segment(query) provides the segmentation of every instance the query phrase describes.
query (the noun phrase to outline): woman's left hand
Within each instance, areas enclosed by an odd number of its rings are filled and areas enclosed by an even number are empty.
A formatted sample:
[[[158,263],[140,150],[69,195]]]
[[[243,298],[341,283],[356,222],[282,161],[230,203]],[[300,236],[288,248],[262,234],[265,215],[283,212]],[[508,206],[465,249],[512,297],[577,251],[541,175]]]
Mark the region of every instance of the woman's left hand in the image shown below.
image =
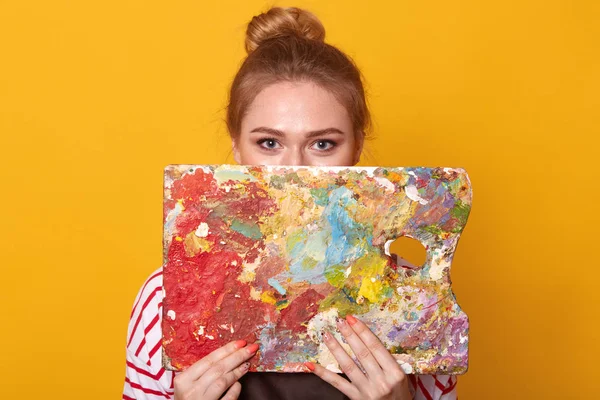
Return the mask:
[[[308,362],[304,363],[312,372],[338,389],[352,400],[380,400],[384,399],[405,400],[412,399],[408,386],[408,379],[394,358],[381,342],[365,324],[348,314],[346,320],[340,319],[337,324],[338,328],[355,354],[366,373],[357,365],[340,344],[329,332],[325,332],[324,337],[327,346],[338,362],[342,371],[349,378],[351,382],[319,365]]]

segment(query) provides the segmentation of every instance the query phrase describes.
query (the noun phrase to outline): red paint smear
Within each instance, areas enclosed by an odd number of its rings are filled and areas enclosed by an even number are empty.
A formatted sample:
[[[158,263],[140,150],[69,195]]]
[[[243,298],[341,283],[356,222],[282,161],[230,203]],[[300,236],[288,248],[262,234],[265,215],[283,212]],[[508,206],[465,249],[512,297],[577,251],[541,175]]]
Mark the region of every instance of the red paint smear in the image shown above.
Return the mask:
[[[315,289],[310,288],[297,297],[290,305],[281,311],[279,320],[277,326],[278,329],[288,329],[295,333],[303,331],[306,331],[306,327],[300,324],[311,319],[318,311],[318,302],[325,297],[314,290]]]
[[[209,210],[203,209],[201,208],[189,207],[189,209],[187,210],[176,219],[175,226],[176,231],[180,237],[184,238],[191,232],[193,232],[197,229],[201,222],[206,222],[207,217],[209,214]]]
[[[424,179],[418,176],[416,176],[415,179],[415,186],[419,189],[428,186],[429,182],[429,180],[428,178]]]
[[[284,272],[289,262],[287,258],[284,258],[277,255],[270,255],[268,258],[262,259],[260,264],[256,270],[256,276],[253,285],[257,288],[263,290],[272,290],[272,286],[267,282],[270,277],[275,276],[279,273]],[[275,291],[272,294],[276,301],[284,300],[284,298],[279,292]]]
[[[173,360],[173,365],[179,368],[184,368],[230,341],[238,339],[243,339],[251,342],[255,341],[256,325],[264,322],[266,315],[274,315],[274,306],[250,299],[250,287],[237,281],[237,277],[241,271],[242,259],[237,253],[229,251],[216,251],[209,253],[201,253],[191,258],[187,256],[182,242],[173,242],[170,248],[168,263],[165,265],[164,286],[166,293],[163,321],[163,328],[166,352]],[[173,321],[168,315],[168,310],[176,310],[176,317]],[[235,320],[233,334],[230,329],[232,319]],[[202,336],[197,334],[200,326],[204,327]],[[244,315],[243,319],[239,318],[240,314]],[[213,336],[212,340],[206,336]]]
[[[254,342],[258,333],[257,326],[262,325],[267,321],[276,319],[276,306],[250,299],[250,286],[237,280],[243,264],[253,262],[264,247],[263,240],[254,240],[228,228],[234,218],[242,223],[255,224],[261,216],[269,215],[276,211],[276,206],[259,185],[253,182],[244,184],[243,191],[232,188],[229,194],[219,188],[211,175],[199,169],[194,172],[173,183],[171,194],[173,199],[181,199],[185,208],[176,219],[174,236],[184,238],[205,221],[209,227],[209,234],[204,238],[212,247],[210,252],[201,252],[189,257],[185,250],[185,242],[173,239],[167,251],[167,258],[164,268],[164,287],[166,294],[163,311],[163,347],[175,369],[183,369],[230,341],[240,339]],[[210,210],[205,207],[208,199],[210,204],[218,204],[219,210]],[[170,310],[175,311],[175,321],[167,315]],[[165,207],[174,206],[173,202],[165,203]]]
[[[240,219],[246,221],[257,221],[257,216],[272,214],[276,207],[274,202],[265,189],[256,182],[249,182],[244,184],[243,195],[238,198],[233,198],[229,196],[225,199],[221,199],[234,214],[232,214],[236,219]],[[231,192],[236,192],[233,188]]]
[[[202,196],[211,197],[218,193],[218,188],[216,181],[211,173],[205,173],[200,167],[192,173],[187,173],[180,179],[174,181],[171,190],[171,198],[175,200],[182,199],[185,208],[198,204],[202,200]]]
[[[179,199],[185,207],[198,201],[199,194],[209,195],[215,192],[218,188],[215,180],[211,173],[207,174],[200,167],[192,173],[187,173],[180,179],[176,179],[174,176],[174,181],[170,189],[171,191],[170,199],[164,201],[163,208],[163,222],[165,221],[169,211],[175,208],[176,205]]]

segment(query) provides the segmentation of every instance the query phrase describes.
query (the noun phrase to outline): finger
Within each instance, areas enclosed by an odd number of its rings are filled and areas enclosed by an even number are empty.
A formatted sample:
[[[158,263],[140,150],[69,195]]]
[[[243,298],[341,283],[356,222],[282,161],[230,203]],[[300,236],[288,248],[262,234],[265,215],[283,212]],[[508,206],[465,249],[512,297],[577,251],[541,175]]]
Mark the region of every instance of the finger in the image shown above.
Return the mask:
[[[404,373],[394,358],[379,339],[368,327],[368,326],[358,319],[349,314],[346,317],[348,324],[358,336],[366,347],[367,347],[386,375],[392,372],[400,372],[403,377]]]
[[[247,345],[245,340],[239,340],[237,341],[231,342],[215,350],[200,360],[195,363],[183,372],[181,375],[185,374],[186,380],[193,381],[198,379],[217,362]]]
[[[360,387],[368,383],[368,379],[367,378],[354,361],[348,354],[344,348],[342,347],[334,336],[328,332],[323,334],[325,343],[338,362],[341,370],[346,374],[353,383]]]
[[[305,362],[305,366],[310,370],[316,375],[333,386],[351,399],[360,399],[360,393],[358,389],[351,383],[338,374],[328,370],[320,365],[309,362]]]
[[[229,389],[225,395],[226,396],[223,396],[221,400],[234,400],[238,398],[241,392],[241,383],[236,381]]]
[[[209,383],[202,397],[204,399],[219,399],[224,392],[227,392],[226,397],[230,395],[231,390],[239,380],[249,369],[249,363],[245,362],[233,370],[219,377],[215,380]],[[238,393],[232,398],[237,398]],[[202,385],[199,380],[198,384]],[[236,389],[234,389],[234,395]]]
[[[258,344],[254,343],[244,348],[240,349],[221,360],[216,363],[198,379],[198,384],[203,387],[207,388],[219,380],[225,377],[227,383],[226,387],[222,389],[221,394],[236,380],[235,374],[230,374],[243,363],[254,356],[259,347]]]
[[[336,325],[350,346],[352,350],[370,378],[383,375],[383,372],[379,364],[371,352],[371,350],[367,347],[345,319],[339,319]]]

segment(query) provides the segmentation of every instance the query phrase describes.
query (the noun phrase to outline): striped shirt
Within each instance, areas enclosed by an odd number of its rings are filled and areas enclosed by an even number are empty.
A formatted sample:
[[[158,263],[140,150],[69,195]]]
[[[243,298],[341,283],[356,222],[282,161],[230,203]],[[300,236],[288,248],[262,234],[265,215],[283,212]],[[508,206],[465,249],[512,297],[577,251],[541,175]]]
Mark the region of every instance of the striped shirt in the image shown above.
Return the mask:
[[[128,327],[126,354],[126,373],[122,399],[127,400],[133,399],[142,400],[174,399],[174,372],[165,370],[162,365],[162,353],[161,349],[162,333],[161,325],[162,315],[163,285],[162,267],[151,274],[144,283],[135,300]],[[455,376],[439,375],[408,375],[410,389],[414,400],[457,400],[456,387],[457,380]]]

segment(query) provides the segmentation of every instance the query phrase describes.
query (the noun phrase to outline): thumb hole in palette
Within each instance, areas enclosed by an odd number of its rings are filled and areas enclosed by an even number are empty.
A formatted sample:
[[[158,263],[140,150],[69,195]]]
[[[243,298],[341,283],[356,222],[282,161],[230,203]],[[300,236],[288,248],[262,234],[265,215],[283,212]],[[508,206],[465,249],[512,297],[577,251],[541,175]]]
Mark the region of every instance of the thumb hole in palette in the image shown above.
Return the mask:
[[[413,238],[407,236],[403,236],[393,240],[389,240],[386,244],[386,255],[391,256],[399,266],[412,269],[419,269],[425,264],[426,258],[426,250],[421,242]]]

